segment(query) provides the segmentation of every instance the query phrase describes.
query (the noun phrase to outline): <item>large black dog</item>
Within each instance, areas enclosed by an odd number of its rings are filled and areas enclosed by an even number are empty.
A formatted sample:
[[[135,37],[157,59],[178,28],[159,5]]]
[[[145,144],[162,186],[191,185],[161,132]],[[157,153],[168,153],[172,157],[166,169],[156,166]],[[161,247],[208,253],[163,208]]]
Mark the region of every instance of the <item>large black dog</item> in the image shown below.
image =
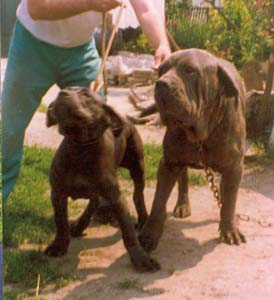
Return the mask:
[[[214,56],[206,51],[197,49],[188,49],[174,52],[159,68],[159,79],[156,84],[155,91],[155,99],[162,121],[167,127],[163,143],[164,154],[159,166],[157,187],[151,213],[147,222],[140,233],[140,242],[147,251],[155,249],[162,234],[166,215],[166,204],[175,182],[179,178],[180,193],[181,197],[178,201],[175,212],[183,208],[188,215],[190,211],[188,189],[187,167],[199,167],[208,166],[222,175],[220,189],[222,200],[220,227],[221,239],[230,244],[239,244],[245,241],[244,235],[238,229],[235,218],[236,203],[238,190],[242,175],[246,133],[245,110],[245,89],[241,79],[235,67],[229,62]]]

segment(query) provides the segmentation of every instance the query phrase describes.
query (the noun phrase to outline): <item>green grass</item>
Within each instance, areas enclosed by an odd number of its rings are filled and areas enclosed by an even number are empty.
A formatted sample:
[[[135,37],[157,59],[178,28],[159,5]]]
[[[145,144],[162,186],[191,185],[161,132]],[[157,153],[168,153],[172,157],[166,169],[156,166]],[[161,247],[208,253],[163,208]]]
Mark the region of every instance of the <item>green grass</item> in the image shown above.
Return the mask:
[[[245,163],[246,167],[262,166],[266,166],[273,163],[274,161],[274,151],[269,149],[265,149],[265,148],[262,143],[256,143],[252,144],[253,148],[254,148],[255,154],[245,157]]]
[[[21,250],[13,248],[6,248],[4,254],[4,266],[3,271],[5,282],[18,285],[19,287],[30,288],[34,289],[36,287],[38,274],[40,274],[42,286],[46,286],[47,284],[54,283],[57,288],[77,278],[77,274],[72,274],[70,270],[66,270],[59,265],[62,263],[64,263],[62,258],[58,259],[50,259],[43,255],[41,250]]]
[[[34,292],[30,291],[26,292],[8,291],[4,291],[3,294],[3,299],[5,300],[49,300],[48,298],[43,296],[39,296],[39,299],[38,298],[34,296]]]
[[[145,160],[144,158],[145,168],[145,177],[146,181],[155,180],[156,180],[157,176],[157,172],[159,164],[159,162],[161,158],[163,153],[162,150],[162,146],[157,145],[153,144],[148,144],[144,145],[144,154]],[[202,185],[206,184],[206,180],[203,174],[203,172],[195,170],[190,170],[189,173],[189,179],[190,185]],[[118,173],[119,177],[124,179],[129,180],[131,179],[128,170],[124,169],[119,169]]]
[[[47,149],[42,149],[35,147],[26,147],[20,176],[18,181],[16,187],[11,194],[8,201],[8,206],[4,213],[4,245],[7,246],[17,247],[22,242],[36,243],[47,242],[51,239],[54,228],[52,217],[52,209],[49,197],[49,193],[48,170],[55,150]]]
[[[3,296],[4,298],[2,299],[9,300],[24,300],[28,298],[29,298],[27,294],[23,292],[24,293],[19,293],[15,291],[4,291]]]
[[[54,237],[55,229],[53,219],[51,203],[49,197],[49,193],[48,170],[55,150],[47,149],[42,149],[35,147],[26,147],[20,177],[14,190],[9,197],[8,206],[4,212],[4,266],[3,275],[5,283],[14,284],[18,285],[18,292],[15,299],[19,299],[23,297],[23,291],[31,288],[35,288],[37,280],[37,275],[41,274],[41,286],[43,287],[50,283],[54,283],[57,286],[75,279],[78,273],[68,272],[60,269],[58,260],[53,260],[48,258],[43,255],[41,249],[42,245],[48,244]],[[30,244],[30,250],[18,249],[21,244]]]

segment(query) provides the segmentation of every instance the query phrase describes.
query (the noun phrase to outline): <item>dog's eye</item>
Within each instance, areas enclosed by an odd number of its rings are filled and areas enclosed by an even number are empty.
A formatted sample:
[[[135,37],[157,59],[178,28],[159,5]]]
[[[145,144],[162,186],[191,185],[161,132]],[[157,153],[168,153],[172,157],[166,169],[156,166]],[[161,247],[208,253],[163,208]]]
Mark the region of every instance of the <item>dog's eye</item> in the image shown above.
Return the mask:
[[[195,73],[195,72],[194,68],[190,66],[186,66],[185,68],[185,72],[189,75],[194,75]]]

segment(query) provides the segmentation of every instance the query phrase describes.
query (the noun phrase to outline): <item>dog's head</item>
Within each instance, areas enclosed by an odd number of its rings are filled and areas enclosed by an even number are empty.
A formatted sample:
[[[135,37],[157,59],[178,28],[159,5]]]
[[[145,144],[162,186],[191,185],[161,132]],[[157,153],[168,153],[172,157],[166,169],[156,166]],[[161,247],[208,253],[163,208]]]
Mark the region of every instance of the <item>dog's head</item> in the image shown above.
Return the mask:
[[[49,105],[47,113],[47,119],[46,123],[48,127],[57,124],[60,133],[75,143],[83,145],[91,144],[97,141],[102,135],[108,127],[111,127],[115,136],[119,135],[123,129],[123,122],[119,115],[116,114],[114,110],[105,104],[99,95],[90,91],[86,88],[80,87],[69,87],[60,91],[56,99]]]
[[[165,125],[172,127],[180,127],[184,129],[189,140],[193,142],[199,142],[207,139],[214,120],[214,110],[221,105],[221,100],[230,98],[237,105],[241,82],[236,70],[229,62],[217,58],[206,51],[197,49],[189,49],[174,52],[167,60],[163,62],[159,69],[159,79],[156,83],[155,90],[155,98],[162,121]]]

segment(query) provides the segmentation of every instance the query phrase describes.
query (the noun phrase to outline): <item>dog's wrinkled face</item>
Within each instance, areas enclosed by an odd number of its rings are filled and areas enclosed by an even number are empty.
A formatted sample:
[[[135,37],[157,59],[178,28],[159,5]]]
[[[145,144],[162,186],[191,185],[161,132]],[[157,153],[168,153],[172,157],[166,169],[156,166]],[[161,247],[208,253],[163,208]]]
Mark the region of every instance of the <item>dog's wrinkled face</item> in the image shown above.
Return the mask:
[[[209,124],[212,120],[212,112],[220,103],[221,96],[238,98],[238,92],[232,74],[224,61],[218,59],[204,50],[194,49],[188,49],[175,52],[159,67],[159,79],[156,83],[155,90],[155,99],[161,116],[162,122],[170,128],[179,127],[184,129],[189,140],[193,142],[200,142],[208,138],[210,128]]]
[[[47,114],[47,127],[58,124],[59,131],[60,133],[74,142],[82,145],[95,143],[104,132],[111,124],[111,120],[110,115],[106,112],[105,107],[99,95],[88,91],[88,89],[79,87],[69,87],[60,91],[55,101],[50,104]]]

